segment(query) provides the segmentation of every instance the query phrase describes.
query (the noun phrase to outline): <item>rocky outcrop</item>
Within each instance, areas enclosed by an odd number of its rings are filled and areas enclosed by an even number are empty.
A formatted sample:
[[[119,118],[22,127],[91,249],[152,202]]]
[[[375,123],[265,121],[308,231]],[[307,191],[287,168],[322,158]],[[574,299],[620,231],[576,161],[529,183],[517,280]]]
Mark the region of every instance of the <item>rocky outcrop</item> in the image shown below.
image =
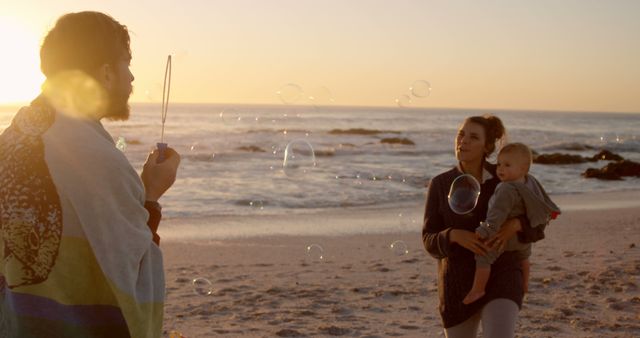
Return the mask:
[[[411,140],[407,138],[383,138],[380,142],[380,143],[387,144],[392,144],[411,145],[415,145],[415,143]]]
[[[542,164],[573,164],[589,162],[595,162],[600,160],[615,161],[621,161],[625,159],[617,154],[611,152],[607,150],[602,150],[591,157],[585,157],[578,155],[564,154],[560,153],[544,154],[538,154],[535,152],[531,152],[534,154],[533,159],[533,163]]]
[[[620,180],[626,176],[631,176],[640,177],[640,163],[635,162],[627,160],[620,160],[622,161],[613,162],[608,164],[600,169],[593,168],[589,168],[581,175],[587,178],[596,178],[606,180]]]
[[[599,152],[591,158],[593,162],[594,161],[601,160],[616,161],[620,161],[624,160],[624,158],[617,154],[611,152],[607,150],[602,150]]]
[[[340,129],[334,129],[328,132],[329,134],[336,135],[367,135],[388,134],[398,134],[401,132],[397,131],[389,131],[372,129],[356,128],[352,128],[344,130]]]
[[[591,160],[590,159],[579,155],[574,155],[558,153],[554,153],[550,154],[541,154],[533,158],[533,163],[542,164],[570,164],[583,163]]]

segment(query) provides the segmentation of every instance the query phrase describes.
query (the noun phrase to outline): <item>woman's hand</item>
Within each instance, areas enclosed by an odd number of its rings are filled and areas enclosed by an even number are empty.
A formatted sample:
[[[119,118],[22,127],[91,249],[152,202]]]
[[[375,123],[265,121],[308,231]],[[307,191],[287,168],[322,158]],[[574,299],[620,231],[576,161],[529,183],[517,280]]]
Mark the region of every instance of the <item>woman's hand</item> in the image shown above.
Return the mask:
[[[450,233],[450,241],[454,242],[471,251],[475,254],[485,256],[490,249],[476,233],[460,229],[452,229]]]
[[[499,250],[499,252],[502,252],[508,240],[512,238],[516,233],[522,229],[519,218],[512,218],[505,221],[505,222],[497,233],[487,241],[487,245],[491,247],[492,250]]]

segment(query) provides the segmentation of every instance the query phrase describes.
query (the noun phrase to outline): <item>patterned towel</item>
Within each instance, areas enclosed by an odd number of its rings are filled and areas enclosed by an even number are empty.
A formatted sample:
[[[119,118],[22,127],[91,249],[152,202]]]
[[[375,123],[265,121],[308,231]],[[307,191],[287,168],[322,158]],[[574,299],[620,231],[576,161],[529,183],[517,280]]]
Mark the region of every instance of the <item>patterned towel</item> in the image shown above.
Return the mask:
[[[0,273],[0,337],[160,337],[162,328],[164,280],[161,251],[152,241],[152,235],[146,224],[148,215],[144,207],[144,189],[139,177],[122,153],[115,148],[113,140],[98,120],[73,118],[43,105],[33,105],[19,110],[9,127],[0,136]]]

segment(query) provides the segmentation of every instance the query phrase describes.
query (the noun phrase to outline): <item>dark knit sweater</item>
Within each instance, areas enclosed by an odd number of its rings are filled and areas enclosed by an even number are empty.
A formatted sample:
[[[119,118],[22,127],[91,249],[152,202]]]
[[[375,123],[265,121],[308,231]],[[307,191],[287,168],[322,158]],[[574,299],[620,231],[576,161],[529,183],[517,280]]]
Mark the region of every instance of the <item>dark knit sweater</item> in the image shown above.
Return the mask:
[[[458,215],[450,209],[447,199],[450,187],[455,178],[462,174],[456,167],[433,178],[429,185],[426,204],[422,235],[423,243],[429,254],[438,260],[438,286],[440,303],[439,308],[444,327],[448,328],[464,322],[484,306],[488,301],[499,298],[511,299],[521,308],[524,293],[521,266],[514,252],[505,252],[493,263],[485,297],[467,306],[462,301],[471,288],[475,271],[474,253],[465,248],[449,241],[450,231],[454,229],[464,229],[472,232],[486,217],[489,199],[500,181],[495,174],[495,165],[485,163],[485,167],[494,177],[481,184],[481,193],[475,208],[470,214]],[[526,243],[536,241],[544,237],[543,228],[537,229],[531,227],[525,216],[521,220],[523,230],[518,233],[519,240]]]

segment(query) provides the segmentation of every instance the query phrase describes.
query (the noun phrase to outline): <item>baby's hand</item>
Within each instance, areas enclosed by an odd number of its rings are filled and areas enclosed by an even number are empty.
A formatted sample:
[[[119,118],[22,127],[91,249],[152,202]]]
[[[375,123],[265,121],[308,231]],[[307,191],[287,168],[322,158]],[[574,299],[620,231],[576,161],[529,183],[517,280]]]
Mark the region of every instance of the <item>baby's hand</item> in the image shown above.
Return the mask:
[[[521,230],[521,226],[520,222],[517,218],[513,218],[508,220],[503,224],[501,228],[486,244],[495,250],[503,251],[508,240],[512,238],[517,232]]]

